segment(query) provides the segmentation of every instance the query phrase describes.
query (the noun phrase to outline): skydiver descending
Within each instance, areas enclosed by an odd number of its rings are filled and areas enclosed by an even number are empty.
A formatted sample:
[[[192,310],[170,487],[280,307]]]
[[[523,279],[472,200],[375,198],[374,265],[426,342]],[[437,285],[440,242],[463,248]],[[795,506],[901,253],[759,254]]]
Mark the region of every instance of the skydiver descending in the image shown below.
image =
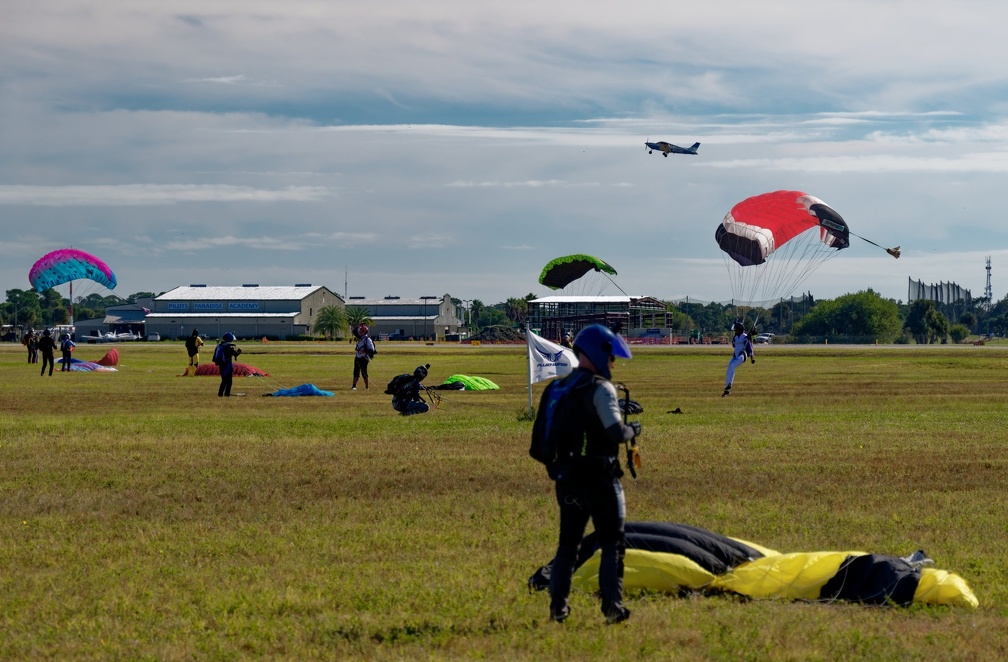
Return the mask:
[[[745,363],[747,357],[754,365],[755,361],[753,354],[753,349],[750,337],[745,331],[744,326],[741,322],[735,322],[733,326],[734,336],[732,340],[733,350],[733,355],[727,366],[726,375],[726,384],[722,397],[730,395],[735,373],[737,367]]]

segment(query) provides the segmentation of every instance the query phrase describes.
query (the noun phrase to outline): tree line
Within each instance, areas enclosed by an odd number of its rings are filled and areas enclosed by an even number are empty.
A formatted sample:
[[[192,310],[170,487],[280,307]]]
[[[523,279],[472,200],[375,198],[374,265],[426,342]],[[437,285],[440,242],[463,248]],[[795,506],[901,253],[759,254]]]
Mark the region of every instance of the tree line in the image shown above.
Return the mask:
[[[0,320],[3,324],[19,330],[32,328],[37,329],[70,323],[70,301],[53,288],[40,293],[33,290],[9,289],[6,293],[6,301],[0,305]],[[130,295],[125,299],[116,295],[102,295],[95,293],[75,299],[73,303],[73,315],[76,320],[93,319],[104,316],[106,308],[119,305],[134,304],[140,299],[152,298],[156,295],[151,292],[138,292]]]
[[[920,343],[959,342],[972,334],[1005,336],[1008,331],[1008,295],[993,306],[987,298],[976,299],[969,303],[943,304],[928,300],[918,300],[908,304],[881,296],[870,289],[832,299],[816,300],[810,294],[798,300],[784,300],[768,308],[741,307],[733,304],[713,302],[704,304],[686,301],[666,303],[664,319],[660,314],[638,320],[641,325],[660,326],[686,335],[705,336],[726,334],[735,320],[744,319],[750,331],[788,336],[793,342],[820,342],[832,339],[849,342]],[[467,309],[462,300],[453,299],[461,319],[465,320],[474,335],[491,326],[523,327],[529,314],[529,302],[537,298],[533,293],[488,306],[479,300],[473,300]]]
[[[788,336],[795,342],[836,339],[857,342],[959,342],[971,334],[1002,336],[1008,334],[1008,294],[994,305],[986,298],[977,298],[969,304],[941,304],[927,300],[917,300],[910,304],[882,297],[870,289],[832,299],[814,300],[810,294],[799,300],[783,300],[769,308],[744,308],[726,303],[667,302],[664,319],[642,319],[639,323],[649,323],[690,335],[703,336],[724,334],[738,318],[745,318],[755,333],[768,332]],[[0,305],[0,322],[16,329],[40,328],[70,323],[70,302],[53,288],[40,293],[30,290],[10,289],[6,291],[6,301]],[[530,293],[522,297],[513,297],[489,306],[478,299],[467,301],[452,298],[458,317],[464,321],[472,334],[493,326],[523,328],[529,314],[529,304],[537,295]],[[344,338],[356,325],[372,323],[367,309],[355,306],[333,307],[320,310],[313,332],[332,338]],[[92,294],[74,300],[74,317],[78,320],[104,317],[106,308],[156,296],[151,292],[137,292],[124,299],[115,295]]]

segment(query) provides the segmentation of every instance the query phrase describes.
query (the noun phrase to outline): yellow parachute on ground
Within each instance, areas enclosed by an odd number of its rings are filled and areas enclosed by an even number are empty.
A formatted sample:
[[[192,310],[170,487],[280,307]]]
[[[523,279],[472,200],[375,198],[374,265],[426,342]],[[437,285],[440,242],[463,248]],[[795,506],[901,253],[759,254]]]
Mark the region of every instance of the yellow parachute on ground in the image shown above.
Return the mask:
[[[903,557],[852,551],[831,551],[782,553],[740,539],[732,538],[688,525],[657,522],[627,522],[624,567],[624,588],[676,593],[684,589],[711,593],[730,592],[757,599],[777,599],[907,605],[917,603],[977,608],[979,602],[966,581],[955,573],[927,566],[934,563],[922,551]],[[599,552],[593,533],[583,539],[573,586],[589,591],[598,591]],[[547,588],[551,565],[547,563],[528,580],[532,588]]]

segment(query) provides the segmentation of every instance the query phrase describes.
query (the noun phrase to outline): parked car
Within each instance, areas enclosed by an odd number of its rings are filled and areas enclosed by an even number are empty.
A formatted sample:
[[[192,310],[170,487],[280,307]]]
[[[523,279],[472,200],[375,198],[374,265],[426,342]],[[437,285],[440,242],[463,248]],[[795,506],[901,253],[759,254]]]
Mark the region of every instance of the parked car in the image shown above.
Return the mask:
[[[773,333],[764,333],[756,336],[754,342],[758,344],[771,344],[773,339],[774,335]]]
[[[150,341],[157,342],[161,340],[160,334],[157,332],[152,332],[154,333],[149,333],[146,337],[147,341]]]

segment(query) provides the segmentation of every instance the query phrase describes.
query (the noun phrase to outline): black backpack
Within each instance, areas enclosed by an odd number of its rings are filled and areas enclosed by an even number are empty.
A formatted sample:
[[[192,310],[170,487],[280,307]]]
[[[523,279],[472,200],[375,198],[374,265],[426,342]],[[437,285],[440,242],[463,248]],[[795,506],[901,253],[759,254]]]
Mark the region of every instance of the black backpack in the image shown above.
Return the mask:
[[[404,373],[396,376],[389,382],[384,392],[390,395],[396,396],[400,391],[404,389],[415,379],[413,374]]]
[[[584,441],[583,398],[583,390],[592,384],[592,380],[579,372],[553,381],[544,390],[533,427],[529,455],[546,466],[548,475],[555,480],[563,478],[574,457],[580,455],[580,447]]]

